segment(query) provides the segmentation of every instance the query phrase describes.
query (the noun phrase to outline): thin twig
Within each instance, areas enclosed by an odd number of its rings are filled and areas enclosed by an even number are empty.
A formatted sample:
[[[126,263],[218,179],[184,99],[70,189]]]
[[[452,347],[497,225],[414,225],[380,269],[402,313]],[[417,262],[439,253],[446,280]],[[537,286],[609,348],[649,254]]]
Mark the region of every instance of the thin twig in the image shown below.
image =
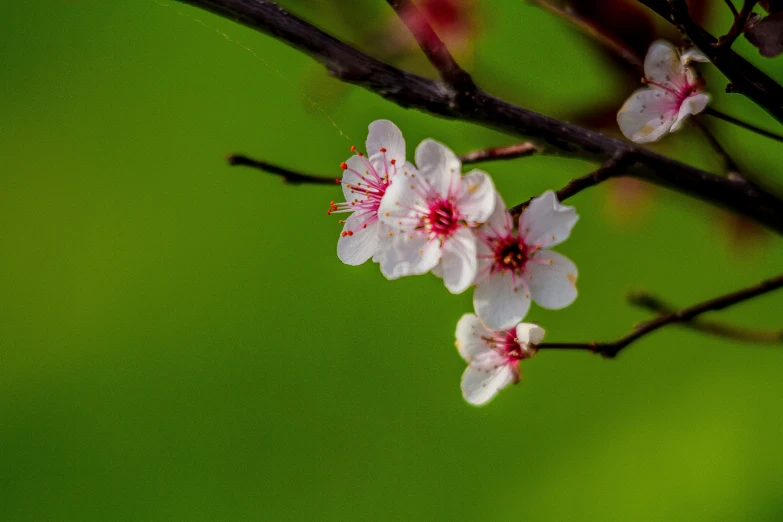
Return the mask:
[[[724,1],[729,8],[731,10],[732,14],[735,18],[739,16],[739,14],[735,6],[734,5],[732,0],[724,0]]]
[[[280,176],[284,182],[292,184],[314,184],[333,185],[341,183],[339,179],[316,175],[300,173],[263,161],[257,160],[241,155],[235,154],[227,157],[228,164],[231,166],[248,166],[275,175]]]
[[[581,16],[568,4],[561,6],[547,0],[528,0],[533,4],[553,14],[562,18],[570,23],[577,29],[586,35],[592,38],[629,64],[638,72],[643,75],[644,63],[644,59],[635,51],[629,47],[621,40],[613,35],[606,32],[599,27],[595,25],[592,21]]]
[[[540,152],[539,148],[530,142],[526,142],[509,146],[499,147],[478,150],[459,156],[463,164],[468,164],[498,160],[509,160],[533,155]]]
[[[756,330],[704,319],[695,319],[684,323],[685,326],[696,331],[716,336],[749,343],[768,344],[774,344],[783,343],[783,330]],[[675,313],[677,308],[652,295],[642,292],[634,292],[628,296],[629,302],[638,307],[663,315]]]
[[[301,173],[261,160],[254,159],[240,154],[232,154],[227,157],[227,161],[230,166],[246,166],[279,176],[287,183],[294,184],[310,184],[333,185],[340,183],[340,179],[322,175]],[[509,146],[489,148],[473,151],[459,157],[463,164],[468,164],[501,160],[509,160],[528,156],[538,153],[539,149],[532,144],[527,142]]]
[[[284,42],[299,49],[324,64],[329,72],[338,79],[364,87],[402,106],[420,109],[440,116],[476,123],[521,137],[532,142],[547,154],[559,154],[601,163],[621,153],[633,153],[636,161],[627,174],[680,192],[749,217],[775,231],[783,234],[783,201],[773,194],[746,184],[700,170],[633,144],[516,106],[478,89],[469,96],[460,96],[451,89],[445,88],[443,82],[430,80],[398,69],[375,59],[287,12],[270,0],[178,0],[213,12],[257,30],[267,33]]]
[[[735,15],[732,25],[728,33],[719,39],[715,46],[730,48],[739,35],[743,33],[749,17],[752,13],[755,6],[758,2],[758,0],[744,0],[743,5],[739,13],[736,13],[736,9],[734,9]]]
[[[388,4],[394,9],[398,16],[410,31],[426,56],[431,63],[439,72],[443,80],[461,91],[472,91],[476,88],[470,75],[459,66],[444,43],[438,36],[423,14],[411,0],[387,0]]]
[[[683,0],[636,0],[645,5],[674,26],[708,57],[715,67],[719,69],[729,80],[736,90],[752,100],[783,124],[783,86],[732,50],[729,46],[715,46],[716,38],[695,22],[688,14],[687,3]]]
[[[763,136],[779,142],[783,142],[783,136],[774,133],[760,128],[733,117],[709,107],[704,110],[704,114],[717,118]]]
[[[725,172],[728,174],[740,175],[742,177],[738,166],[717,139],[709,128],[707,124],[698,117],[689,118],[691,125],[698,129],[710,146],[715,154],[718,156],[723,166]]]
[[[623,176],[626,172],[633,162],[631,153],[607,161],[598,169],[584,176],[570,180],[565,186],[556,192],[559,201],[563,201],[573,196],[586,189],[599,184],[609,179]],[[533,198],[514,206],[509,209],[509,212],[515,220],[529,204]]]
[[[622,350],[636,340],[670,324],[687,323],[702,314],[711,311],[718,311],[774,290],[783,287],[783,274],[753,286],[708,300],[687,308],[661,315],[654,319],[639,324],[628,334],[613,342],[559,343],[541,343],[537,349],[562,349],[585,350],[600,354],[608,358],[614,358]]]

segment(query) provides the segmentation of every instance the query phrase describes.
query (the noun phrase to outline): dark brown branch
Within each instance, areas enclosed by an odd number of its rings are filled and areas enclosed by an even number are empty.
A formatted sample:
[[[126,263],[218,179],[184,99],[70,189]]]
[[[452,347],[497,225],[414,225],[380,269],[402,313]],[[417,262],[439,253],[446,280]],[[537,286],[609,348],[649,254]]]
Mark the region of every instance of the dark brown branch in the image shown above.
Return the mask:
[[[508,146],[491,148],[474,151],[460,156],[460,158],[463,164],[468,164],[498,160],[509,160],[533,155],[541,151],[533,144],[528,142]]]
[[[704,110],[704,114],[711,116],[735,125],[760,135],[779,142],[783,142],[783,136],[774,133],[760,128],[733,117],[709,107]]]
[[[708,57],[711,61],[729,80],[733,86],[733,92],[740,92],[752,100],[783,124],[783,87],[770,77],[733,51],[729,46],[716,46],[717,41],[715,37],[692,20],[688,13],[687,4],[684,0],[637,0],[677,27],[680,31],[686,37]]]
[[[589,20],[581,16],[568,4],[561,6],[547,0],[530,0],[531,3],[567,21],[583,33],[608,49],[627,63],[643,76],[644,72],[644,59],[622,41],[614,36],[604,31],[595,25]]]
[[[632,155],[628,154],[614,159],[609,160],[598,169],[591,173],[581,177],[573,179],[556,192],[559,201],[563,201],[573,196],[586,189],[599,184],[609,179],[623,176],[632,164]],[[525,208],[529,205],[533,198],[531,198],[526,201],[510,208],[509,211],[514,219],[516,220]]]
[[[783,343],[783,330],[756,330],[704,319],[695,319],[682,324],[691,329],[702,333],[749,343],[768,344],[774,344]],[[652,295],[642,292],[634,292],[628,296],[629,302],[635,306],[645,309],[660,315],[665,315],[675,313],[677,308]]]
[[[444,43],[435,32],[422,13],[411,0],[387,0],[388,4],[394,9],[398,16],[410,31],[426,56],[431,63],[439,72],[444,81],[453,86],[460,91],[470,92],[475,90],[475,85],[469,74],[459,66]]]
[[[343,81],[362,86],[402,106],[416,108],[441,116],[476,123],[527,139],[547,154],[560,154],[602,163],[619,155],[632,154],[635,161],[627,174],[683,193],[749,217],[775,231],[783,234],[783,202],[774,195],[753,186],[703,171],[626,142],[516,106],[478,89],[468,97],[460,95],[445,84],[402,71],[372,58],[285,11],[270,0],[179,0],[210,11],[271,35],[301,50],[322,63],[333,76]]]
[[[628,334],[613,342],[561,343],[543,343],[538,346],[539,349],[563,349],[586,350],[600,354],[608,358],[613,358],[622,350],[636,340],[670,324],[687,323],[706,312],[722,310],[733,305],[783,287],[783,274],[753,286],[703,302],[687,308],[661,315],[654,319],[639,324]]]
[[[752,13],[755,6],[758,2],[758,0],[744,0],[743,5],[739,13],[736,13],[736,9],[734,9],[735,15],[731,28],[727,34],[720,38],[716,46],[730,48],[734,42],[744,31],[746,25],[749,17]]]
[[[284,182],[292,184],[317,184],[332,185],[339,184],[340,180],[323,176],[300,173],[263,161],[257,160],[241,155],[234,154],[227,157],[228,164],[231,166],[247,166],[269,173],[280,176]]]
[[[734,5],[732,0],[723,0],[731,11],[733,16],[736,18],[739,14],[735,6]]]
[[[294,184],[311,184],[332,185],[340,183],[340,179],[329,177],[325,175],[309,174],[298,172],[261,160],[254,159],[241,154],[234,154],[227,157],[227,161],[230,166],[246,166],[279,176],[287,183]],[[530,143],[522,143],[514,145],[477,150],[460,156],[462,163],[466,164],[502,160],[509,160],[529,156],[537,153],[538,149]]]

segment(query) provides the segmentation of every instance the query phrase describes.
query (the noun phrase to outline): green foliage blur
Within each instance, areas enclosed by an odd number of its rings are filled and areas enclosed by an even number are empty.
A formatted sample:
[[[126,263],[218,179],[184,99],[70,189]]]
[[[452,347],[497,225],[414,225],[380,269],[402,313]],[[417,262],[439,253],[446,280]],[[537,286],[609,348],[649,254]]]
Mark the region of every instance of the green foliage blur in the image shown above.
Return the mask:
[[[515,137],[397,107],[368,92],[336,83],[308,58],[264,35],[170,0],[103,2],[92,0],[6,2],[0,25],[0,520],[75,520],[596,520],[783,520],[783,349],[739,344],[672,327],[645,338],[611,362],[586,353],[543,352],[523,365],[524,380],[481,409],[468,406],[460,396],[459,379],[465,365],[454,349],[454,328],[460,315],[472,311],[471,293],[452,297],[433,276],[386,281],[375,266],[346,267],[336,258],[337,219],[326,215],[329,200],[340,198],[339,188],[283,185],[278,178],[225,165],[226,154],[239,151],[296,169],[337,176],[351,144],[363,146],[368,122],[388,117],[404,131],[410,152],[426,136],[442,140],[458,152],[515,142]],[[527,319],[542,324],[550,341],[609,340],[650,315],[625,303],[627,290],[646,289],[682,306],[748,285],[781,272],[783,248],[780,238],[733,223],[713,207],[652,186],[628,201],[615,183],[571,199],[582,217],[569,241],[557,248],[579,266],[580,297],[562,312],[534,307]],[[584,39],[565,24],[520,0],[488,1],[475,6],[482,23],[466,60],[478,83],[528,108],[567,119],[578,109],[623,99],[639,85],[628,85]],[[521,201],[595,168],[587,162],[543,157],[484,165],[509,203]],[[719,123],[715,131],[744,167],[783,184],[781,145]],[[356,29],[394,24],[383,2],[353,2],[354,24],[340,23],[319,3],[290,1],[283,4],[349,41],[358,41]],[[783,295],[772,294],[713,316],[748,326],[781,327]],[[698,135],[686,129],[656,148],[717,173],[719,166]],[[777,124],[741,96],[721,94],[726,80],[706,67],[718,108],[771,129]],[[736,49],[783,81],[782,61],[765,61],[742,39]],[[729,25],[729,11],[717,0],[707,26],[718,34]],[[411,55],[397,64],[431,74],[422,58]]]

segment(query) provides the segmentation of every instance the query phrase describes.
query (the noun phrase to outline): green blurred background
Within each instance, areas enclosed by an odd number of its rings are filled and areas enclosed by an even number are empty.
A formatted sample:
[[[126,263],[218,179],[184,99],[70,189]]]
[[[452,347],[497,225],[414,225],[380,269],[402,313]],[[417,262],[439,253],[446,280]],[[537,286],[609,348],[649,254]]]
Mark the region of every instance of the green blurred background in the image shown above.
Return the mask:
[[[351,144],[363,145],[369,121],[390,118],[404,131],[410,149],[424,137],[437,137],[459,152],[514,142],[514,137],[400,108],[356,87],[342,88],[304,56],[272,39],[198,10],[169,1],[45,0],[5,3],[0,25],[0,517],[5,520],[779,520],[783,519],[783,416],[781,412],[783,349],[738,344],[673,327],[643,339],[612,362],[585,353],[543,352],[523,366],[524,380],[482,409],[465,404],[458,388],[464,364],[453,347],[456,320],[471,309],[471,293],[452,297],[433,276],[387,282],[372,263],[355,269],[341,264],[335,254],[339,225],[325,211],[338,188],[282,185],[277,178],[225,165],[226,153],[242,152],[298,169],[337,175]],[[683,306],[773,276],[783,264],[783,244],[778,237],[728,229],[725,217],[711,207],[664,190],[647,191],[647,202],[619,212],[608,185],[572,198],[581,218],[570,240],[558,248],[580,268],[580,297],[573,306],[557,313],[534,307],[528,319],[543,324],[550,342],[615,338],[647,315],[624,302],[628,289],[645,288]],[[482,23],[466,60],[479,83],[529,108],[564,118],[576,104],[598,104],[633,91],[565,24],[517,0],[477,5]],[[484,165],[509,203],[520,201],[594,168],[588,163],[552,157]],[[745,166],[783,182],[783,147],[721,125],[718,134]],[[769,295],[715,316],[750,326],[780,327],[783,295]],[[717,164],[698,137],[685,131],[669,139],[660,150],[716,172]],[[284,5],[349,40],[356,40],[352,25],[336,21],[322,4],[288,1]],[[742,98],[717,95],[716,107],[774,129],[772,120]],[[394,24],[383,2],[356,2],[354,13],[368,25]],[[742,39],[736,47],[783,81],[781,61],[765,61]],[[729,23],[725,6],[717,2],[708,27],[718,32]],[[414,70],[429,71],[418,57],[397,63]],[[717,92],[723,79],[706,71]]]

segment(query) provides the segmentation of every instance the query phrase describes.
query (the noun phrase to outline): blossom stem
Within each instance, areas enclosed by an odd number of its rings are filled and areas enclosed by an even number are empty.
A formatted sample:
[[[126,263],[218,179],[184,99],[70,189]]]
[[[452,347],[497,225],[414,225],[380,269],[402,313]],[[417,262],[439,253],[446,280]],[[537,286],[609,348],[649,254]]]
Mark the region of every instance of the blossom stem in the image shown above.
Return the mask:
[[[783,142],[783,136],[774,133],[760,128],[733,117],[709,107],[707,107],[703,113],[735,125],[760,135],[779,142]]]
[[[585,350],[600,354],[607,358],[614,358],[621,351],[633,342],[667,325],[682,323],[688,324],[703,313],[721,310],[783,287],[783,274],[782,274],[752,286],[702,302],[684,309],[664,313],[653,319],[642,323],[634,327],[630,333],[615,341],[609,342],[559,343],[542,343],[537,346],[538,349],[560,349]],[[783,343],[783,338],[778,340]]]
[[[783,343],[783,329],[777,330],[756,330],[704,319],[695,319],[683,324],[687,327],[703,333],[749,343],[770,344]],[[651,311],[660,315],[675,313],[677,308],[650,294],[643,292],[634,292],[628,295],[628,301],[635,306]]]

